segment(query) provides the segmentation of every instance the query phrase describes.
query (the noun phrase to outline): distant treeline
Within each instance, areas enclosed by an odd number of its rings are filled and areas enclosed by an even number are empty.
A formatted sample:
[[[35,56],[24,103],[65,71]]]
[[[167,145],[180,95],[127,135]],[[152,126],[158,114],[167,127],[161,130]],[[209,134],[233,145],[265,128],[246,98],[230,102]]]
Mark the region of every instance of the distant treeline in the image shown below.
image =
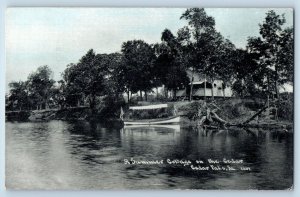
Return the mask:
[[[122,44],[120,53],[102,54],[96,54],[92,48],[76,63],[69,64],[62,74],[62,80],[55,82],[52,78],[52,70],[47,66],[42,66],[28,76],[26,81],[13,82],[9,83],[10,91],[6,98],[6,106],[8,110],[59,108],[81,105],[89,105],[93,113],[97,111],[101,102],[111,106],[122,101],[124,92],[130,102],[133,94],[139,93],[141,98],[147,100],[148,94],[159,87],[164,86],[165,92],[161,97],[168,97],[168,92],[172,92],[175,98],[177,90],[184,87],[192,89],[193,79],[187,76],[187,70],[194,74],[199,74],[209,81],[223,80],[225,87],[229,86],[233,89],[235,96],[243,97],[247,96],[262,97],[273,94],[279,97],[279,86],[288,83],[293,83],[294,47],[293,27],[282,28],[286,21],[283,15],[278,15],[272,10],[266,13],[265,19],[260,25],[260,37],[248,37],[246,49],[237,49],[229,39],[225,39],[215,28],[215,21],[213,17],[207,15],[204,9],[196,8],[190,8],[185,11],[179,19],[187,21],[186,25],[178,30],[176,34],[167,29],[162,32],[161,43],[149,44],[142,40],[133,40],[127,41]],[[187,99],[192,99],[192,95]]]

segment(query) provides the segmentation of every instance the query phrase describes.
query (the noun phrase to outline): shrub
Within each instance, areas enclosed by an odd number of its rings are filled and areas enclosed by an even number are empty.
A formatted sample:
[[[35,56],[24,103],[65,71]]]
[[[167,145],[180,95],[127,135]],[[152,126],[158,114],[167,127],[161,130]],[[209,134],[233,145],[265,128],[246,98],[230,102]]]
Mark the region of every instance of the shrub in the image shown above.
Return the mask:
[[[196,102],[189,103],[185,105],[179,107],[178,109],[181,113],[182,114],[186,116],[191,120],[194,116],[194,115],[198,113],[198,109],[204,105],[204,101],[194,101]]]
[[[278,108],[277,106],[278,110],[278,118],[281,120],[293,121],[294,117],[294,106],[293,99],[288,99],[290,100],[283,100],[279,101]]]

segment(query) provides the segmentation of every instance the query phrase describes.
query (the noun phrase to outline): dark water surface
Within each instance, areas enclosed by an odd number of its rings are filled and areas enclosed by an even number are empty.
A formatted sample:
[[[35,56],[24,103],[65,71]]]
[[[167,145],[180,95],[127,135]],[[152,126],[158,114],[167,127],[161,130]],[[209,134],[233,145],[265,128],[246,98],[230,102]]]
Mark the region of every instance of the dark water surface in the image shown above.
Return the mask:
[[[168,127],[150,127],[118,129],[105,127],[95,123],[81,122],[49,121],[36,123],[29,122],[21,123],[6,122],[6,187],[10,189],[287,189],[293,186],[293,135],[276,131],[262,130],[257,130],[246,131],[242,129],[235,129],[220,131],[197,132],[190,129],[183,129],[176,126]],[[168,165],[166,160],[190,160],[194,166],[209,166],[206,159],[223,160],[223,158],[239,160],[243,160],[242,164],[230,164],[236,171],[220,170],[193,170],[190,165],[186,166],[179,164]],[[165,164],[147,165],[135,165],[124,164],[124,159],[130,160],[132,158],[136,161],[148,161],[163,160]],[[250,170],[240,170],[240,166],[249,167]],[[195,160],[202,160],[204,164],[196,164]],[[221,162],[215,166],[228,166]]]

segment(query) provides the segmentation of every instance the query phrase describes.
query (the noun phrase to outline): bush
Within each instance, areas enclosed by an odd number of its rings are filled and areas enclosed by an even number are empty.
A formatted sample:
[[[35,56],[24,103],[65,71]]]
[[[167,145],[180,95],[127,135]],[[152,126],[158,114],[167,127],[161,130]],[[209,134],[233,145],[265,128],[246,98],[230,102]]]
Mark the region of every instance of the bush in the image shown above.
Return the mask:
[[[125,106],[125,102],[124,98],[120,96],[121,97],[110,96],[106,96],[98,107],[98,112],[97,116],[103,117],[106,118],[119,118],[120,114],[120,109]]]
[[[280,120],[293,121],[294,119],[294,106],[293,99],[288,99],[290,100],[283,100],[279,101],[278,108],[277,106],[278,110],[278,117]]]
[[[189,103],[185,105],[179,107],[178,110],[182,114],[186,116],[191,120],[194,116],[194,115],[198,113],[198,109],[204,105],[204,101],[194,101],[196,102]]]
[[[264,107],[265,105],[265,101],[261,99],[251,100],[253,99],[244,101],[244,103],[245,107],[246,107],[254,111],[256,111]]]

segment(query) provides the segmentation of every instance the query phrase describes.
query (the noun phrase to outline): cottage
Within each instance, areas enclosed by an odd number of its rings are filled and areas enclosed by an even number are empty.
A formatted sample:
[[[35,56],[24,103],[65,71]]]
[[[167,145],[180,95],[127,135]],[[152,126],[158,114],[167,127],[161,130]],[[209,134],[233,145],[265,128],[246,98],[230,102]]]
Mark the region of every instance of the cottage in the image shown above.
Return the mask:
[[[191,82],[192,77],[192,75],[194,79],[192,85],[193,83],[193,89],[192,98],[195,99],[200,99],[206,97],[211,97],[213,96],[217,98],[217,97],[221,97],[223,98],[227,97],[232,97],[233,93],[231,87],[225,86],[224,82],[221,80],[217,79],[212,82],[214,83],[212,83],[199,74],[195,73],[193,74],[190,70],[186,71]],[[179,99],[183,99],[189,97],[191,88],[191,83],[189,83],[188,86],[179,89],[176,93],[176,97]]]

